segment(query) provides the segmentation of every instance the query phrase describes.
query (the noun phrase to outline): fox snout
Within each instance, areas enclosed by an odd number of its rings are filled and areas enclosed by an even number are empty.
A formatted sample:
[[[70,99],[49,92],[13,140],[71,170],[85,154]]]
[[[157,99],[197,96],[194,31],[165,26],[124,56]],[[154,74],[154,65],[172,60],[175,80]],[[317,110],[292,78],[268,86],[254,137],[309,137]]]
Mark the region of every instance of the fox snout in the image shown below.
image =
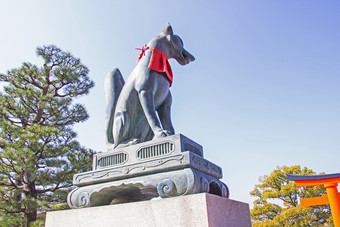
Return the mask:
[[[196,59],[195,58],[195,57],[188,52],[188,51],[183,48],[182,51],[179,52],[177,56],[174,57],[180,65],[184,65],[188,64]]]
[[[182,54],[185,60],[186,60],[186,64],[188,64],[196,59],[195,58],[195,57],[188,52],[188,51],[183,48]]]

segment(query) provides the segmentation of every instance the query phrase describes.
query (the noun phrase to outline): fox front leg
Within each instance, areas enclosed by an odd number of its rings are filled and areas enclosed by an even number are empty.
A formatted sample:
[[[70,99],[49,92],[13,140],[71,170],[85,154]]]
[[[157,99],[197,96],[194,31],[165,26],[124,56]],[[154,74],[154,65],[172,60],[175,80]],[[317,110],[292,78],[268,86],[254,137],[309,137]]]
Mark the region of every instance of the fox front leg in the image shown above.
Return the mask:
[[[167,131],[162,129],[160,122],[156,113],[154,102],[154,96],[153,92],[144,90],[140,90],[142,91],[139,91],[139,96],[140,102],[147,120],[151,129],[153,132],[156,138],[164,137],[170,135],[170,132]]]
[[[161,105],[157,111],[162,125],[164,130],[167,130],[171,135],[175,134],[171,119],[171,113],[172,97],[170,92],[169,92],[167,97],[163,104]]]

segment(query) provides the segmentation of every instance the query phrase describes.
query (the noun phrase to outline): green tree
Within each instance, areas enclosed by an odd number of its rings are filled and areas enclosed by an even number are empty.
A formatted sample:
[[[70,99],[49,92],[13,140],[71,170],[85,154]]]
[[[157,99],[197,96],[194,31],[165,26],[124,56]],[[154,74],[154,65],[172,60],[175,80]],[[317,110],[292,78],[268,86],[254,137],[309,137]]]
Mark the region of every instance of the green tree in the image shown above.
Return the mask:
[[[75,173],[89,170],[92,156],[94,152],[81,146],[76,139],[76,134],[73,130],[73,124],[85,121],[88,117],[87,111],[83,105],[74,103],[74,98],[87,94],[94,84],[87,75],[88,71],[87,67],[81,64],[80,60],[52,45],[50,46],[38,47],[36,52],[38,56],[42,57],[44,62],[41,68],[29,63],[25,63],[19,68],[10,70],[5,74],[0,74],[0,80],[3,86],[3,91],[0,96],[0,213],[3,225],[19,226],[23,225],[27,226],[37,219],[37,213],[45,210],[52,203],[65,202],[65,196],[72,186],[72,177]]]
[[[317,175],[314,171],[305,167],[302,168],[298,165],[288,167],[286,166],[278,167],[268,176],[259,177],[260,184],[255,185],[255,189],[249,193],[257,198],[254,202],[254,206],[251,212],[253,226],[264,226],[268,227],[275,226],[297,226],[301,227],[306,226],[333,226],[330,209],[329,205],[306,207],[301,207],[299,204],[299,198],[305,198],[318,197],[322,194],[326,194],[326,189],[322,186],[318,186],[302,188],[297,188],[295,182],[288,179],[285,173],[299,175]]]

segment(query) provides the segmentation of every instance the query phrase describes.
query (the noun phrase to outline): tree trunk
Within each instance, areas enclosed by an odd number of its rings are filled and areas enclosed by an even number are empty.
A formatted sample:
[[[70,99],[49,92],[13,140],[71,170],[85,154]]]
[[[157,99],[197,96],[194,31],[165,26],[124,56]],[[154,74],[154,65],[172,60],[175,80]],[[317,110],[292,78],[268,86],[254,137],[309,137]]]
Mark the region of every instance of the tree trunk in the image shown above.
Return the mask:
[[[25,171],[23,175],[23,183],[24,187],[23,188],[26,200],[27,198],[28,200],[28,201],[25,205],[24,218],[25,223],[25,227],[29,227],[30,223],[36,221],[37,217],[37,207],[35,203],[35,201],[29,201],[31,199],[36,199],[37,197],[36,193],[35,182],[33,181],[31,182],[29,178],[29,174]]]
[[[25,212],[24,215],[25,227],[29,227],[30,223],[36,221],[37,217],[37,209],[33,209],[32,211],[28,213],[29,212]]]

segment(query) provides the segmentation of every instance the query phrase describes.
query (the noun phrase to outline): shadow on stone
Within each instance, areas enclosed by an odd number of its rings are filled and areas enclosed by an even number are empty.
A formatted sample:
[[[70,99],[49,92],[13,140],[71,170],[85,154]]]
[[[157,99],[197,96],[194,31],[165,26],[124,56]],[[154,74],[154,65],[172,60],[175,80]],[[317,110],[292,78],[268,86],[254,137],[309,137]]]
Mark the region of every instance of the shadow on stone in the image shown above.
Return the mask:
[[[211,182],[209,186],[210,190],[209,191],[210,194],[219,195],[217,196],[222,196],[222,192],[220,186],[215,182]]]

